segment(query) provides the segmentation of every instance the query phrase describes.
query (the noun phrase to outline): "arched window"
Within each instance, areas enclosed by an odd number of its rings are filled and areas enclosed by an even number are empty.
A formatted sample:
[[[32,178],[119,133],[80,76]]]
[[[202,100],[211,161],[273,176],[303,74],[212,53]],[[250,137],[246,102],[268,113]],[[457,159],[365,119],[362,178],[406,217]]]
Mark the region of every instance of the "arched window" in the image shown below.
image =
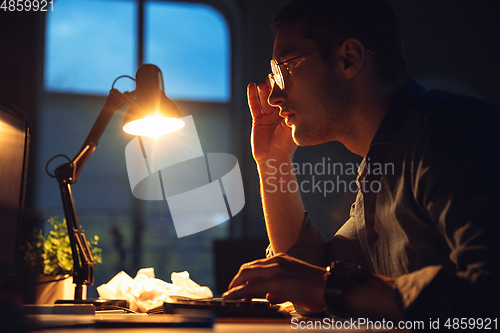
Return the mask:
[[[47,17],[44,89],[50,92],[67,92],[83,94],[107,95],[114,78],[125,74],[133,76],[138,64],[138,53],[144,49],[143,59],[147,62],[157,65],[163,72],[165,80],[165,91],[171,99],[224,102],[230,101],[230,42],[228,26],[223,16],[211,6],[204,4],[155,1],[145,1],[144,6],[144,26],[140,27],[144,34],[144,45],[139,45],[137,16],[138,3],[133,1],[99,0],[58,0],[55,4],[56,10],[49,12]],[[134,89],[130,82],[125,81],[124,89]]]

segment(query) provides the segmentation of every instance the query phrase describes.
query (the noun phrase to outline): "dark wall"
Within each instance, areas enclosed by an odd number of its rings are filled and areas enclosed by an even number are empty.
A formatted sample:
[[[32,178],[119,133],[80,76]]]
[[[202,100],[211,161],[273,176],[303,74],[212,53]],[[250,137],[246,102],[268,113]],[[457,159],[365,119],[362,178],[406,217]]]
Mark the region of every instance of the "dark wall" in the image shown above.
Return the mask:
[[[38,82],[41,56],[40,51],[44,14],[37,12],[4,12],[3,9],[0,14],[0,98],[8,101],[32,113],[36,112],[37,104]]]
[[[458,81],[467,86],[479,96],[495,104],[500,106],[500,97],[498,93],[500,89],[500,24],[499,16],[500,12],[500,2],[495,0],[472,1],[468,0],[430,0],[408,1],[389,0],[399,21],[404,43],[405,53],[411,76],[415,78],[446,77],[448,82]],[[443,82],[435,82],[436,86],[442,86]]]

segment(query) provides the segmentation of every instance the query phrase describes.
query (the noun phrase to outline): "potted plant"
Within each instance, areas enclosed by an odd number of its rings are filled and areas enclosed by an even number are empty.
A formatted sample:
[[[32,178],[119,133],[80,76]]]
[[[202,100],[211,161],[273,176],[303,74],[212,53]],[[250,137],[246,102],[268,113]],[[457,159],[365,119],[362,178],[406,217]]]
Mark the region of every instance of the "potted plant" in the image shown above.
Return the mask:
[[[24,258],[33,268],[38,275],[36,290],[36,304],[52,304],[58,299],[72,299],[74,296],[74,285],[71,277],[73,273],[73,260],[68,233],[65,220],[60,221],[52,217],[48,221],[53,227],[45,237],[42,230],[35,230],[33,235],[32,242],[27,244],[26,250]],[[102,263],[102,249],[97,248],[99,238],[96,234],[88,243],[95,263]]]

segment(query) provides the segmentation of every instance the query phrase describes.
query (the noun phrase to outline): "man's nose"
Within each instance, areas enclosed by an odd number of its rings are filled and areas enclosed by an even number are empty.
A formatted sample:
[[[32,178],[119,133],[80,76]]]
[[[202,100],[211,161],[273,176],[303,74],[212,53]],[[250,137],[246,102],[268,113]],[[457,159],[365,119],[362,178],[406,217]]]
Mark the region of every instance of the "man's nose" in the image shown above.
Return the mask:
[[[286,99],[286,93],[278,87],[279,86],[275,83],[274,85],[270,87],[270,93],[268,99],[268,104],[274,107],[278,107],[281,109],[283,106]]]

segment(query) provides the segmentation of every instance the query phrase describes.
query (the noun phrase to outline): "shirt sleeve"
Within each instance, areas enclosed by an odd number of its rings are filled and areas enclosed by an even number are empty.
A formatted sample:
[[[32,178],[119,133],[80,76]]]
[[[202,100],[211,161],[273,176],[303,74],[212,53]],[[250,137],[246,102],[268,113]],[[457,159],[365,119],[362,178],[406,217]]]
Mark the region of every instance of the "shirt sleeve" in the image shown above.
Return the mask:
[[[293,257],[318,266],[326,267],[326,242],[320,230],[313,222],[306,211],[303,218],[304,219],[297,242],[287,251],[287,254]],[[295,306],[296,312],[305,317],[324,317],[324,313],[312,313]],[[274,253],[271,244],[269,244],[266,250],[266,258],[273,257]]]
[[[446,320],[456,318],[498,318],[498,281],[492,276],[487,274],[473,282],[446,271],[439,266],[429,266],[420,270],[396,278],[397,298],[400,302],[400,306],[407,319],[428,321],[440,319],[442,329]]]
[[[456,108],[430,116],[420,135],[418,142],[423,142],[422,147],[415,150],[414,169],[410,172],[414,180],[413,189],[415,199],[421,209],[421,214],[425,214],[444,238],[450,249],[450,258],[456,267],[453,272],[438,266],[429,266],[417,271],[397,277],[396,284],[403,310],[407,318],[427,321],[431,318],[440,318],[444,320],[451,318],[496,317],[500,314],[498,305],[500,278],[500,223],[497,211],[500,206],[500,178],[497,173],[500,162],[500,133],[498,123],[480,111],[471,116],[460,110],[460,104]]]
[[[303,222],[297,242],[287,251],[287,254],[291,256],[314,265],[322,266],[326,266],[326,242],[320,230],[313,222],[307,212],[305,212]],[[266,251],[266,257],[268,258],[274,255],[271,245],[269,245]]]

